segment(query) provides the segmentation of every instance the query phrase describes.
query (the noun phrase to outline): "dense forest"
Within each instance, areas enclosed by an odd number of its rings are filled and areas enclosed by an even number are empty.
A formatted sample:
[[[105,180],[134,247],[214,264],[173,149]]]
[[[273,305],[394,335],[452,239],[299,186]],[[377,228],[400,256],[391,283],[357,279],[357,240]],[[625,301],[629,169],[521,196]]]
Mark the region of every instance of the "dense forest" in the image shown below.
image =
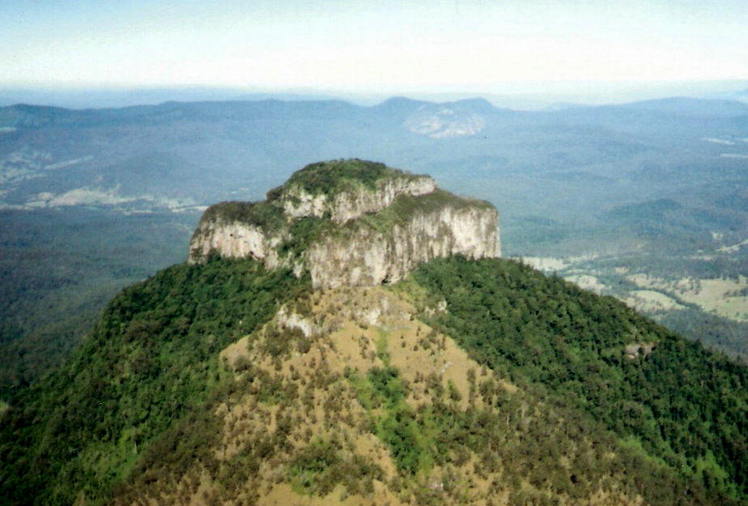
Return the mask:
[[[62,210],[38,210],[34,211],[0,210],[0,334],[0,398],[7,401],[13,390],[33,382],[52,368],[60,366],[81,342],[81,338],[90,331],[105,306],[123,287],[144,279],[157,271],[184,259],[187,239],[199,216],[192,214],[156,213],[125,215],[104,210],[72,207]]]
[[[445,300],[449,311],[428,320],[462,345],[477,361],[501,372],[552,401],[581,410],[602,423],[627,445],[634,445],[683,476],[697,478],[706,488],[721,491],[736,499],[748,497],[748,368],[688,341],[645,318],[612,297],[599,297],[557,278],[547,277],[517,262],[494,260],[472,262],[460,259],[431,261],[413,275],[432,297]]]
[[[80,491],[92,500],[106,500],[113,486],[129,474],[139,453],[163,432],[197,407],[220,385],[224,375],[215,356],[221,349],[270,318],[282,301],[291,299],[304,289],[305,283],[284,270],[268,272],[251,261],[224,262],[217,260],[198,266],[176,265],[124,290],[110,302],[99,322],[70,360],[61,368],[10,399],[10,408],[5,412],[0,437],[0,460],[4,463],[0,483],[5,501],[15,504],[27,504],[32,497],[35,504],[72,504]]]

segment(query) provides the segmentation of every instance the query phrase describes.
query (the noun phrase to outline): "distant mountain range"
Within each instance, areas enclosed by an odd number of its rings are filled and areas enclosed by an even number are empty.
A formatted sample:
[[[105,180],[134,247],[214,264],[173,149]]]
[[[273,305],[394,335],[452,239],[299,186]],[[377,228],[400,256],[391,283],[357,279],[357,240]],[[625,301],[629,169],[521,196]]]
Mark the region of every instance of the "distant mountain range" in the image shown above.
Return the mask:
[[[748,105],[736,101],[675,98],[612,106],[572,107],[554,111],[522,112],[496,108],[483,98],[440,103],[394,98],[369,108],[335,100],[286,102],[275,100],[222,102],[169,102],[152,106],[79,110],[23,105],[0,108],[0,206],[30,208],[77,204],[109,205],[130,209],[170,208],[184,209],[235,196],[260,198],[257,188],[277,184],[304,160],[361,156],[430,171],[457,190],[478,190],[479,196],[501,202],[512,213],[516,203],[503,201],[503,195],[476,184],[475,171],[489,171],[499,178],[508,172],[555,181],[546,187],[545,205],[553,201],[561,174],[571,171],[589,179],[599,196],[592,205],[638,200],[633,168],[647,159],[661,165],[697,162],[708,164],[738,164],[748,153]],[[603,188],[598,183],[601,177],[614,179]],[[723,146],[703,139],[723,139]]]
[[[154,105],[169,101],[189,102],[208,101],[264,100],[269,99],[288,101],[314,101],[340,99],[361,105],[375,105],[402,91],[354,91],[306,88],[279,89],[215,86],[81,87],[40,86],[29,87],[0,85],[0,107],[23,103],[54,106],[78,109],[124,107],[143,105]],[[748,86],[747,80],[645,83],[625,82],[534,82],[497,84],[489,89],[457,90],[408,90],[407,95],[415,99],[433,102],[451,102],[478,96],[486,99],[496,106],[524,110],[544,110],[556,104],[583,104],[588,105],[617,104],[679,96],[710,99],[726,99],[741,100],[741,95]]]
[[[70,349],[113,291],[185,257],[190,233],[205,206],[222,200],[258,200],[308,161],[359,157],[432,175],[445,190],[490,201],[501,211],[503,253],[508,256],[537,257],[538,266],[549,266],[599,292],[626,300],[657,302],[636,306],[694,339],[701,339],[737,357],[748,357],[748,298],[748,173],[748,105],[730,97],[714,99],[670,98],[601,106],[564,105],[553,110],[520,111],[496,107],[483,98],[436,102],[396,97],[369,106],[338,100],[255,100],[175,102],[106,109],[75,109],[19,104],[0,108],[0,366],[0,387],[31,380]]]

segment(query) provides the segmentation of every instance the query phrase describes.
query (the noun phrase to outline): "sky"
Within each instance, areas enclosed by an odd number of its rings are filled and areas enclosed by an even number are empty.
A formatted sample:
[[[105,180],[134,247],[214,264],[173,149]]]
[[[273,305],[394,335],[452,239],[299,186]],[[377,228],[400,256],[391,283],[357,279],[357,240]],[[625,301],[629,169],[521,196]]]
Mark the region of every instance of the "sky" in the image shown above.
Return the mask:
[[[369,0],[181,1],[155,0],[0,0],[0,86],[158,86],[193,85],[293,89],[330,89],[366,92],[508,90],[539,82],[634,82],[748,79],[748,0]]]

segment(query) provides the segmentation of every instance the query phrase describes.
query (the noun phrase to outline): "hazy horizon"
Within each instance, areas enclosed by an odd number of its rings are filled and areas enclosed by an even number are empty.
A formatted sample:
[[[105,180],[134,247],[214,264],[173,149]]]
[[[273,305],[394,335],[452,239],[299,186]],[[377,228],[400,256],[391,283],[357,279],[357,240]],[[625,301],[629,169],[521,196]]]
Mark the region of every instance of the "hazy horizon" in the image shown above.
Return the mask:
[[[495,106],[520,110],[544,109],[562,104],[595,105],[617,104],[674,97],[681,97],[748,101],[748,80],[657,83],[610,82],[602,83],[576,82],[540,82],[524,83],[524,87],[516,85],[498,85],[491,89],[420,90],[414,89],[390,93],[366,93],[343,89],[231,87],[185,85],[176,86],[41,86],[19,87],[0,86],[0,107],[21,104],[62,107],[75,109],[94,108],[112,108],[142,105],[153,105],[171,101],[191,102],[276,99],[281,100],[343,100],[357,105],[371,106],[398,96],[433,102],[448,102],[471,98],[484,98]]]
[[[526,93],[566,94],[573,93],[604,95],[611,82],[636,87],[689,82],[747,80],[748,4],[734,0],[725,0],[707,5],[691,0],[649,1],[637,0],[623,4],[600,1],[509,0],[497,5],[481,0],[410,2],[391,0],[372,5],[362,1],[334,1],[319,5],[292,0],[280,4],[263,0],[248,4],[233,0],[206,3],[134,0],[107,4],[88,0],[31,2],[0,4],[0,27],[5,37],[0,51],[0,88],[89,88],[196,87],[265,90],[310,90],[361,95],[440,93],[507,94]]]

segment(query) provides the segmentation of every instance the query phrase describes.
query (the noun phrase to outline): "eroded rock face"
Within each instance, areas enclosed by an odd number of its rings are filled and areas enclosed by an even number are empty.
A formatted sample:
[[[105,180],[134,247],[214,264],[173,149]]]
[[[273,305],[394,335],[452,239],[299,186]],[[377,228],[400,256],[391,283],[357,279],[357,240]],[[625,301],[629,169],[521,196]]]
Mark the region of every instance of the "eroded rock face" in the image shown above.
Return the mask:
[[[449,206],[428,213],[416,214],[407,223],[393,226],[391,230],[384,233],[361,226],[350,237],[342,238],[330,237],[312,245],[306,257],[314,288],[336,288],[342,286],[368,286],[399,281],[420,264],[436,258],[460,254],[472,259],[496,257],[499,253],[497,239],[498,215],[493,208],[468,207],[459,209]]]
[[[445,107],[435,111],[428,110],[424,111],[420,111],[409,118],[404,125],[411,132],[436,139],[440,139],[462,137],[475,135],[479,133],[485,128],[486,122],[480,114],[457,111]]]
[[[197,230],[192,239],[190,246],[189,263],[196,263],[206,258],[210,253],[216,253],[225,258],[254,258],[262,261],[267,267],[272,269],[277,267],[281,264],[277,249],[282,240],[282,234],[273,236],[257,226],[236,221],[224,222],[219,220],[211,221],[201,220]]]
[[[436,190],[436,185],[432,178],[425,176],[387,179],[377,183],[377,188],[373,190],[361,186],[351,191],[344,191],[331,196],[324,194],[313,195],[298,186],[290,188],[281,195],[280,200],[285,214],[292,218],[297,218],[309,216],[320,217],[328,216],[334,222],[340,224],[360,217],[365,214],[379,211],[389,206],[400,195],[418,196],[428,194]]]
[[[268,201],[257,204],[235,202],[219,204],[206,211],[191,241],[189,263],[203,262],[211,253],[230,258],[254,258],[264,263],[267,268],[290,267],[298,277],[308,270],[314,287],[324,289],[345,286],[369,286],[399,281],[420,264],[436,258],[460,254],[472,259],[499,256],[498,212],[486,202],[461,198],[437,189],[433,179],[388,169],[384,177],[363,184],[347,181],[342,190],[331,192],[311,192],[301,184],[288,184],[268,194]],[[312,218],[312,225],[300,220]]]

